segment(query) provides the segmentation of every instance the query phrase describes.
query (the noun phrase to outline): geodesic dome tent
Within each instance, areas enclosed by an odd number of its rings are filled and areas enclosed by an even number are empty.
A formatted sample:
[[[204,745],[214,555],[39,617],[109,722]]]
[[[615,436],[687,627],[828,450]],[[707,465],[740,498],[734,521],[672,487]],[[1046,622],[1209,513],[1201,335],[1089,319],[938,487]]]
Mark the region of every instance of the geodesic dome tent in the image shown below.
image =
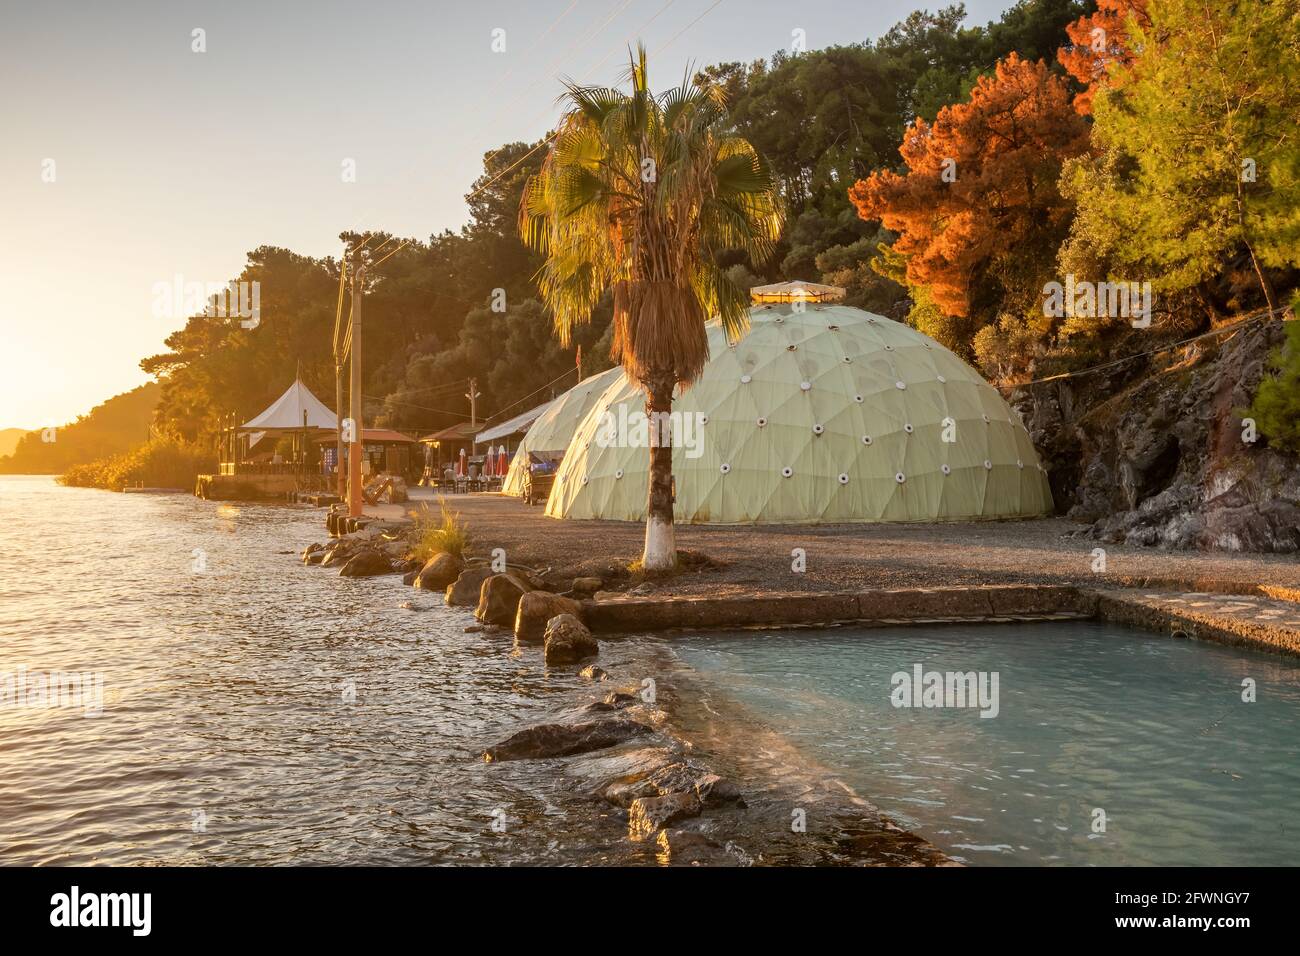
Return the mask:
[[[707,524],[941,521],[1040,516],[1053,506],[1047,480],[1025,428],[990,384],[949,350],[907,325],[846,306],[797,302],[752,307],[750,332],[731,346],[716,319],[708,328],[711,358],[700,380],[675,399],[673,464],[677,522]],[[610,384],[579,425],[557,475],[546,513],[554,517],[644,520],[648,484],[648,449],[633,429],[621,428],[645,407],[641,390],[623,376]]]
[[[622,368],[616,367],[587,377],[555,400],[547,410],[530,427],[512,459],[502,489],[504,493],[519,496],[524,493],[524,480],[528,472],[529,452],[560,457],[568,447],[579,424],[608,386],[623,375]]]

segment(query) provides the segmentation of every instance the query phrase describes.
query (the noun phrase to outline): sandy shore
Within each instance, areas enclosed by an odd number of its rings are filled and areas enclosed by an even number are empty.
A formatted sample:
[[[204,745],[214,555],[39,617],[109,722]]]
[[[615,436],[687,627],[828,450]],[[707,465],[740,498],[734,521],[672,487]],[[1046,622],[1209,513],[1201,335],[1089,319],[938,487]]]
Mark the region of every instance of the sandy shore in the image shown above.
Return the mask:
[[[728,593],[761,589],[807,591],[991,584],[1071,584],[1087,586],[1163,586],[1202,591],[1265,584],[1300,589],[1300,561],[1295,556],[1178,552],[1100,544],[1092,539],[1068,536],[1082,527],[1063,519],[935,524],[850,524],[805,526],[677,527],[677,547],[701,551],[724,567],[673,579],[665,588],[675,593]],[[644,527],[633,523],[551,519],[517,499],[494,494],[448,495],[447,504],[469,524],[477,554],[504,547],[511,561],[532,566],[570,566],[591,558],[631,561],[640,555]],[[806,571],[792,571],[792,551],[798,547],[806,552]],[[1107,570],[1095,574],[1093,550],[1104,546]],[[424,501],[437,508],[433,494],[417,488],[416,508]]]

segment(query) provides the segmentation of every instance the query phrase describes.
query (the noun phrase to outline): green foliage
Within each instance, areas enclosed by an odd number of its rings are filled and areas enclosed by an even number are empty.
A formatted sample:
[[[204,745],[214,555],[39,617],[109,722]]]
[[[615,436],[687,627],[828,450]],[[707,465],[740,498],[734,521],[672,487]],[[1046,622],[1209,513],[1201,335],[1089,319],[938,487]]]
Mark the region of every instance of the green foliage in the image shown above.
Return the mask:
[[[520,209],[520,235],[544,257],[536,279],[561,343],[567,346],[575,330],[587,324],[604,295],[614,295],[614,346],[628,376],[649,388],[666,381],[688,384],[696,380],[709,356],[704,323],[716,315],[734,341],[747,329],[749,293],[732,285],[720,252],[738,249],[759,265],[770,258],[784,219],[770,168],[750,143],[735,133],[719,90],[707,84],[684,84],[655,95],[649,88],[646,50],[639,46],[626,71],[628,90],[566,85],[565,111],[541,171],[529,181]]]
[[[68,486],[97,488],[119,491],[128,486],[160,487],[190,489],[194,487],[197,475],[214,471],[216,466],[215,455],[203,448],[172,438],[155,438],[130,452],[70,467],[58,479],[60,483]]]
[[[12,455],[0,459],[0,473],[19,474],[56,474],[74,465],[122,453],[138,445],[149,436],[149,424],[159,401],[160,388],[157,383],[149,382],[130,391],[111,398],[74,422],[55,428],[52,441],[45,441],[41,432],[28,432],[19,439]]]
[[[1286,324],[1286,342],[1271,354],[1269,363],[1270,375],[1262,380],[1250,407],[1249,415],[1255,419],[1259,431],[1273,447],[1300,454],[1300,321],[1293,320]],[[1292,315],[1300,308],[1300,293],[1291,300]]]
[[[1088,0],[1021,0],[997,21],[982,27],[965,26],[965,5],[955,3],[935,13],[917,10],[876,42],[829,47],[793,55],[781,51],[767,61],[722,64],[702,70],[697,81],[716,83],[725,91],[737,130],[768,160],[779,182],[788,213],[788,226],[766,280],[803,278],[847,287],[849,303],[883,312],[903,295],[902,288],[881,283],[869,262],[876,257],[876,225],[859,222],[846,193],[849,186],[876,169],[895,166],[905,124],[919,116],[931,121],[943,106],[966,99],[979,76],[1010,52],[1055,63],[1055,51],[1064,39],[1064,26],[1092,8]]]
[[[1300,110],[1300,8],[1276,0],[1150,0],[1151,29],[1134,26],[1134,47],[1142,52],[1111,87],[1097,91],[1093,140],[1101,157],[1078,161],[1066,174],[1067,187],[1080,209],[1064,261],[1151,282],[1161,293],[1189,289],[1224,272],[1237,259],[1244,261],[1264,297],[1267,282],[1263,269],[1300,265],[1300,143],[1296,135],[1296,117]]]
[[[471,544],[471,537],[467,525],[462,521],[458,512],[451,512],[444,498],[439,497],[440,514],[436,519],[426,505],[417,517],[413,546],[411,552],[413,558],[426,562],[439,553],[448,553],[464,561]]]
[[[904,319],[907,323],[959,355],[970,358],[973,338],[981,327],[983,321],[976,317],[956,317],[948,315],[935,303],[928,287],[909,284],[906,273],[906,257],[892,246],[881,243],[878,247],[878,255],[869,261],[870,268],[893,286],[906,289],[911,304]]]
[[[972,347],[976,362],[987,378],[995,382],[1009,382],[1024,377],[1029,368],[1041,339],[1039,333],[1027,324],[1020,317],[1005,312],[996,323],[981,328],[974,336]]]

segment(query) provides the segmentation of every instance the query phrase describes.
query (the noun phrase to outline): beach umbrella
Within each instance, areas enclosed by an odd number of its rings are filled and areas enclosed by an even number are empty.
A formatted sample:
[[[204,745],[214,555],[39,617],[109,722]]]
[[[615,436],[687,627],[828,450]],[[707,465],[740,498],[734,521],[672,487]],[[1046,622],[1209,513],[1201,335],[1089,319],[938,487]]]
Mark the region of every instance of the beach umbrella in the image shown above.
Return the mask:
[[[484,477],[490,477],[496,474],[494,470],[496,466],[495,457],[495,449],[489,445],[485,454],[485,458],[483,468],[483,473]]]
[[[509,467],[509,458],[504,444],[499,447],[496,462],[496,470],[495,474],[499,477],[503,477],[507,474]]]
[[[463,447],[460,449],[456,469],[457,467],[457,476],[464,477],[467,473],[467,460],[466,451]]]

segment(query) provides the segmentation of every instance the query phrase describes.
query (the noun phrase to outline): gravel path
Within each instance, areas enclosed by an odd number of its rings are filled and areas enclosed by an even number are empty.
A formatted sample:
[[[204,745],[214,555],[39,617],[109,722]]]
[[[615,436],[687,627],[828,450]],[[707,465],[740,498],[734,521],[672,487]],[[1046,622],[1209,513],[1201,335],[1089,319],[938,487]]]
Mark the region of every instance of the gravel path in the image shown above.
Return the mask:
[[[1093,573],[1094,549],[1104,546],[1090,539],[1066,537],[1082,527],[1062,519],[1045,520],[932,524],[860,524],[789,526],[677,526],[677,547],[702,552],[724,567],[680,576],[668,588],[675,593],[724,593],[756,590],[808,591],[1006,583],[1038,583],[1162,587],[1212,591],[1267,584],[1300,588],[1300,558],[1290,556],[1164,551],[1105,544],[1106,572]],[[474,538],[473,551],[486,555],[492,548],[504,547],[511,561],[535,567],[568,567],[593,557],[630,562],[640,555],[644,527],[633,523],[545,518],[541,509],[498,494],[449,495],[447,504],[466,521]],[[792,571],[792,549],[806,552],[806,572]]]

